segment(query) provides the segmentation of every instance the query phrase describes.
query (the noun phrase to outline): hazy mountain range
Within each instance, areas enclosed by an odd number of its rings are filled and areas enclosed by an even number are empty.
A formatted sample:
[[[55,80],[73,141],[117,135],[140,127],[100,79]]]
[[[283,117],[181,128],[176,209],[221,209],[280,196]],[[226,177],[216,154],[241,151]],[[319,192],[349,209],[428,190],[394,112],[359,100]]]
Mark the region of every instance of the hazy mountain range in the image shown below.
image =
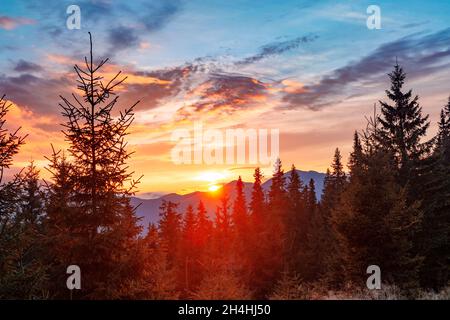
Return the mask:
[[[216,209],[220,204],[221,192],[203,192],[198,191],[187,194],[181,195],[174,193],[167,194],[153,199],[144,199],[136,197],[132,197],[131,204],[138,207],[136,211],[138,217],[142,218],[140,222],[145,228],[150,223],[157,223],[159,219],[159,208],[164,200],[178,203],[178,212],[183,213],[190,204],[196,209],[200,200],[203,202],[208,212],[209,217],[213,217]],[[324,182],[325,174],[314,171],[306,171],[296,170],[304,184],[308,184],[311,178],[315,181],[317,199],[320,199],[322,194]],[[234,180],[223,185],[221,190],[225,192],[230,200],[230,209],[235,197],[237,180]],[[251,198],[251,192],[253,183],[248,182],[244,182],[244,191],[248,203]],[[272,183],[272,178],[262,184],[263,189],[267,194]],[[285,173],[286,181],[288,181],[290,171]]]

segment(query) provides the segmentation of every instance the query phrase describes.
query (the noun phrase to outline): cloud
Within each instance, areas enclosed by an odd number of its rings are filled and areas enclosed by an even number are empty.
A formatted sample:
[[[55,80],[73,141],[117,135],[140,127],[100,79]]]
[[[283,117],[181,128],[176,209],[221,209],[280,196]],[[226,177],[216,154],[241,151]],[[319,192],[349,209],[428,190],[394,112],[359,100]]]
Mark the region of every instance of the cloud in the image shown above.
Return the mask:
[[[223,115],[230,115],[237,111],[244,111],[257,105],[265,101],[268,93],[266,84],[254,78],[237,74],[223,73],[218,73],[209,75],[207,80],[198,85],[189,92],[188,96],[190,96],[196,101],[181,108],[177,111],[177,115],[181,118],[187,118],[191,116],[196,116],[203,115],[207,113],[213,113]]]
[[[153,1],[149,3],[145,3],[142,7],[138,6],[132,9],[129,7],[123,8],[116,8],[118,11],[123,10],[130,11],[130,14],[134,16],[137,23],[130,24],[126,26],[122,26],[113,28],[108,31],[108,41],[111,48],[119,51],[129,48],[135,48],[140,46],[142,42],[141,39],[142,35],[158,31],[165,27],[180,9],[180,1],[177,0],[173,1]]]
[[[8,96],[8,98],[21,106],[38,114],[60,114],[58,105],[60,94],[69,95],[71,91],[71,82],[67,76],[47,77],[45,78],[36,76],[30,73],[24,73],[17,76],[12,76],[0,75],[0,86]]]
[[[121,26],[110,30],[108,34],[108,39],[110,46],[110,50],[116,50],[118,51],[137,46],[139,43],[139,38],[134,29],[126,27]]]
[[[174,16],[181,8],[181,3],[177,0],[172,1],[153,1],[146,5],[147,11],[142,15],[141,20],[145,27],[146,31],[150,32],[159,30],[163,28]]]
[[[14,68],[15,71],[20,72],[37,72],[42,70],[42,67],[39,65],[22,59],[18,61],[18,62]]]
[[[8,30],[12,30],[20,26],[25,25],[36,24],[35,20],[26,18],[19,17],[13,18],[15,17],[1,16],[0,17],[0,29]]]
[[[257,54],[246,58],[236,63],[238,65],[245,65],[257,62],[265,58],[270,56],[277,55],[299,48],[303,44],[311,42],[317,39],[318,36],[309,35],[305,36],[298,37],[294,39],[289,40],[270,43],[266,45],[262,46]]]
[[[303,92],[293,93],[287,93],[282,100],[287,103],[289,108],[300,108],[319,109],[337,101],[334,100],[338,94],[342,99],[342,95],[350,85],[359,85],[361,88],[364,84],[371,83],[376,83],[382,81],[385,76],[392,68],[395,63],[395,59],[398,59],[399,63],[405,67],[409,78],[418,77],[436,72],[440,70],[450,57],[450,28],[435,33],[429,34],[416,33],[382,45],[368,55],[359,60],[337,69],[324,76],[319,82],[305,86]]]

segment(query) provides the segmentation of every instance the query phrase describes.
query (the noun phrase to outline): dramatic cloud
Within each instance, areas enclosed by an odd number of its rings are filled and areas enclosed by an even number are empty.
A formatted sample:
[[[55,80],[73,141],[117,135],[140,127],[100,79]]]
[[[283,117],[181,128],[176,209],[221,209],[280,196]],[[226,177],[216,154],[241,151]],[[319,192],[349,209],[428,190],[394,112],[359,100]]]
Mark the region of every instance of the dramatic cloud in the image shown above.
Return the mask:
[[[48,114],[59,115],[60,111],[58,106],[60,94],[69,95],[72,83],[67,77],[43,78],[27,73],[25,73],[18,76],[10,76],[0,75],[0,88],[7,94],[8,98],[21,106],[30,110],[37,114]]]
[[[180,9],[181,3],[177,0],[171,1],[153,1],[147,4],[146,3],[147,12],[144,11],[144,13],[140,19],[144,25],[146,30],[150,32],[159,30],[165,26],[173,17]]]
[[[236,111],[243,111],[245,108],[250,107],[255,103],[264,101],[267,93],[266,91],[267,87],[264,83],[250,77],[238,75],[222,73],[223,74],[212,74],[208,80],[202,83],[191,92],[198,100],[194,103],[187,106],[179,110],[178,114],[185,117],[198,113],[213,112],[218,112],[224,114],[231,114]]]
[[[14,68],[15,71],[20,72],[37,72],[42,70],[42,67],[39,65],[22,59],[21,58]]]
[[[318,38],[318,36],[307,35],[309,36],[296,37],[298,38],[290,40],[274,42],[266,45],[260,48],[260,52],[255,55],[246,58],[236,63],[238,65],[244,65],[254,63],[259,61],[267,57],[274,55],[278,55],[283,53],[289,51],[299,48],[301,44],[312,42]]]
[[[333,97],[343,94],[349,85],[356,84],[364,84],[368,82],[378,82],[391,70],[397,59],[400,64],[404,66],[410,78],[424,76],[440,70],[444,64],[449,63],[448,58],[450,58],[450,28],[431,34],[415,34],[407,36],[395,41],[382,45],[370,54],[360,60],[337,69],[322,78],[318,83],[304,86],[304,91],[297,93],[289,93],[285,95],[284,100],[292,108],[303,108],[318,109],[328,105],[333,102]]]
[[[12,30],[22,25],[28,25],[33,24],[36,22],[35,21],[31,19],[18,17],[18,18],[11,17],[5,16],[0,16],[0,29],[11,30]]]
[[[118,50],[117,51],[137,46],[139,42],[139,38],[134,29],[126,27],[121,26],[110,30],[108,35],[108,39],[110,44],[110,51],[112,54],[114,50]]]

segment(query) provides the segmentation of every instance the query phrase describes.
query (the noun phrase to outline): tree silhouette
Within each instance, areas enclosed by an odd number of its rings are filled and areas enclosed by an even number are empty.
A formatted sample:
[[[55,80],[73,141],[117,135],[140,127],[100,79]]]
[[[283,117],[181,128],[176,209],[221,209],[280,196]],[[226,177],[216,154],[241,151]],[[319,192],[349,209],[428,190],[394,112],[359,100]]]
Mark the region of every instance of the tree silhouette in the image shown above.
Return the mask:
[[[84,285],[79,294],[79,298],[110,298],[120,296],[126,286],[138,276],[141,268],[137,242],[140,231],[134,211],[130,203],[130,196],[134,193],[138,180],[131,180],[133,172],[129,172],[126,163],[131,154],[126,149],[125,137],[134,118],[133,108],[138,102],[119,113],[117,117],[112,116],[119,98],[115,93],[115,89],[125,81],[126,77],[120,78],[121,71],[107,82],[100,72],[109,59],[102,60],[96,65],[93,57],[92,38],[90,32],[90,56],[85,58],[85,67],[75,65],[74,69],[78,77],[77,82],[81,97],[73,93],[71,101],[61,96],[62,115],[66,118],[63,133],[69,144],[68,153],[70,157],[70,171],[57,173],[58,177],[53,181],[53,193],[61,192],[58,179],[63,179],[63,174],[69,174],[71,189],[68,201],[72,210],[76,211],[76,219],[69,221],[63,217],[54,217],[68,212],[55,210],[52,219],[69,225],[59,226],[70,233],[71,264],[79,265],[83,273]]]
[[[12,159],[14,155],[18,152],[21,145],[24,144],[26,136],[19,136],[20,127],[11,133],[5,128],[6,116],[11,106],[11,104],[7,102],[4,94],[0,99],[0,185],[2,182],[4,173],[4,169],[7,169],[12,163]]]

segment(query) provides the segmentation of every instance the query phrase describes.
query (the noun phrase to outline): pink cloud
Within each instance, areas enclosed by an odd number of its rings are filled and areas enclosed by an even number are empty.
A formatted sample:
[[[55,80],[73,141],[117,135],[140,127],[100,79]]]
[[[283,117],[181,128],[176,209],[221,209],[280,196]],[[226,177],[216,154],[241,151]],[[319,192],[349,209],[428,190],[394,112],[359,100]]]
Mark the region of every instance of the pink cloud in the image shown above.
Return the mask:
[[[0,29],[8,30],[12,30],[19,26],[23,25],[27,25],[34,24],[37,22],[35,20],[26,18],[19,17],[15,18],[6,16],[0,16]]]

